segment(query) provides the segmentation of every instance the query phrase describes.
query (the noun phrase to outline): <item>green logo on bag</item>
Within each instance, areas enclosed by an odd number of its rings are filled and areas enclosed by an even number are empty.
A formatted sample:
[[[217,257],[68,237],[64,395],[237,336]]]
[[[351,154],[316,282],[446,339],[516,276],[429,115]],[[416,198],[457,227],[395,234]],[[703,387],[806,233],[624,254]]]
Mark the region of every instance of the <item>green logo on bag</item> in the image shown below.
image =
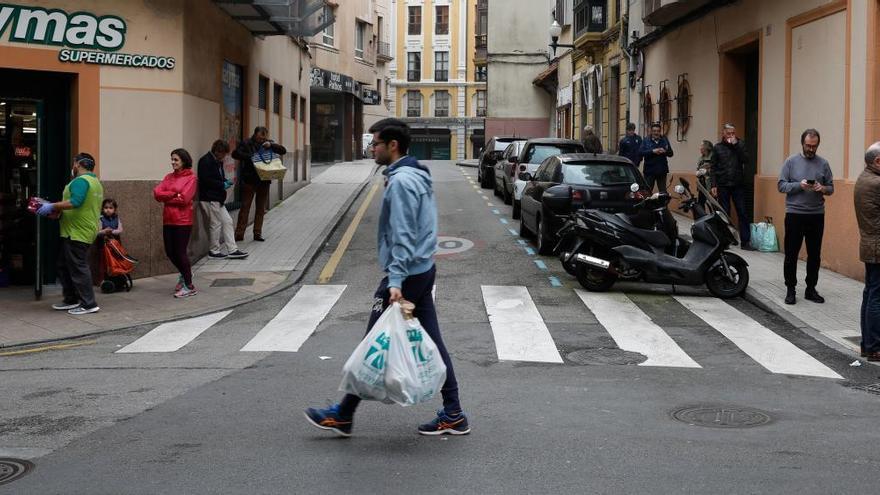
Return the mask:
[[[370,347],[365,356],[364,361],[377,370],[381,370],[384,368],[385,360],[385,351],[389,350],[390,338],[385,332],[381,332],[376,338],[374,342]]]
[[[420,342],[423,340],[422,333],[420,329],[410,329],[406,331],[409,342]]]

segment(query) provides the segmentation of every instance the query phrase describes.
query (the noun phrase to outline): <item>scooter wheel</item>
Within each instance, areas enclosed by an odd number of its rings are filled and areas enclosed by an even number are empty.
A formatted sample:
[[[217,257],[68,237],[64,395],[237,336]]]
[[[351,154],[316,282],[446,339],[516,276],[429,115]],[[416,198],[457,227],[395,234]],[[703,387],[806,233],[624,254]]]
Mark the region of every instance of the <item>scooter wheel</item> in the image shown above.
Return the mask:
[[[714,296],[724,299],[734,298],[742,295],[745,291],[749,282],[749,273],[747,263],[740,257],[731,253],[724,253],[723,255],[730,269],[733,278],[728,277],[725,271],[724,266],[720,259],[707,269],[705,279],[707,287]]]
[[[607,291],[613,286],[617,279],[617,275],[601,269],[591,267],[582,263],[577,263],[575,276],[582,287],[591,292],[603,292]]]

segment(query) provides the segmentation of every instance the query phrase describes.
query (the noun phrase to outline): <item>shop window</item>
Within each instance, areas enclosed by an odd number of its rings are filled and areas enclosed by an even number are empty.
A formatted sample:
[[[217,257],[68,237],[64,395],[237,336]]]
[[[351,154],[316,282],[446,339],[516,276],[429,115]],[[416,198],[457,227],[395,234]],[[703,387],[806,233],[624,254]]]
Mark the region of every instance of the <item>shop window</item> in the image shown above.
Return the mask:
[[[435,52],[435,81],[448,81],[449,65],[449,52],[445,51],[441,52]]]
[[[434,95],[435,111],[435,117],[449,117],[449,109],[450,95],[448,91],[442,90],[440,91],[436,91]]]
[[[322,33],[322,40],[323,44],[330,46],[334,46],[335,24],[330,24],[325,27]],[[323,19],[328,19],[333,18],[333,12],[331,7],[325,6],[324,8]]]
[[[282,86],[278,84],[274,84],[273,91],[273,114],[281,114],[282,92]]]
[[[292,120],[296,121],[299,118],[297,117],[298,113],[297,111],[299,102],[299,98],[297,94],[291,91],[290,96],[290,115]]]
[[[421,52],[408,52],[407,57],[408,57],[407,68],[407,81],[414,82],[420,81],[421,77]]]
[[[476,117],[486,117],[487,113],[487,95],[485,90],[477,90],[476,93]]]
[[[440,35],[449,35],[449,6],[436,6],[435,27],[435,34]]]
[[[258,108],[264,111],[268,109],[267,99],[268,97],[268,93],[269,79],[263,76],[259,76],[258,89]]]
[[[409,6],[408,9],[408,35],[421,35],[422,24],[421,7],[419,6]]]
[[[407,117],[421,117],[422,100],[422,96],[420,91],[407,91]]]
[[[366,35],[367,26],[366,23],[360,21],[356,21],[355,55],[356,57],[362,59],[364,58],[364,42]]]

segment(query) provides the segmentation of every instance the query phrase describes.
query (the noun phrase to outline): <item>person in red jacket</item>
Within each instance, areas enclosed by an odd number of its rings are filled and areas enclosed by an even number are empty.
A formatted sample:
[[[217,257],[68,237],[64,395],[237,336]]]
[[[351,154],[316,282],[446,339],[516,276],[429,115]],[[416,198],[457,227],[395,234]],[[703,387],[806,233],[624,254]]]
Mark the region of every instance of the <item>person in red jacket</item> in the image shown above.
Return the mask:
[[[187,251],[193,225],[193,202],[197,187],[197,179],[192,170],[192,157],[186,150],[181,148],[171,152],[171,165],[173,169],[154,189],[154,198],[164,204],[163,215],[163,236],[166,255],[178,270],[180,275],[174,294],[176,298],[195,296],[198,292],[192,281],[191,263]]]

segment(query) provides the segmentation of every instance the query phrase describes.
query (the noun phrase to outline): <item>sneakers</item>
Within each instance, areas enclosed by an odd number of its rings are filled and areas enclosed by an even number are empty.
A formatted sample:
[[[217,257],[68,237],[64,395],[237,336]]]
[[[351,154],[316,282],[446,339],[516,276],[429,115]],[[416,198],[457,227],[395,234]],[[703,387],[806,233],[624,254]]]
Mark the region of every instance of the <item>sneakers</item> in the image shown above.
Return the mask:
[[[825,299],[820,295],[818,293],[814,288],[807,288],[804,295],[804,299],[820,304],[825,302]]]
[[[62,311],[66,311],[77,308],[81,305],[78,301],[70,303],[66,302],[57,303],[52,305],[52,310]]]
[[[353,423],[351,418],[345,419],[339,416],[339,405],[335,404],[325,409],[308,408],[304,412],[306,419],[314,426],[320,429],[332,431],[338,435],[345,437],[350,437]]]
[[[418,427],[418,433],[423,435],[436,436],[445,434],[456,435],[465,435],[471,432],[466,416],[461,412],[454,416],[450,416],[443,409],[439,410],[435,419],[430,422],[423,424]]]
[[[97,305],[90,308],[86,308],[78,304],[75,308],[68,310],[68,313],[72,315],[82,315],[94,313],[98,312],[101,309]]]
[[[741,247],[742,250],[749,251],[757,251],[757,249],[749,243],[743,243]]]
[[[228,254],[225,256],[231,259],[243,259],[248,257],[249,253],[239,250],[237,250]]]
[[[187,287],[184,285],[181,289],[174,293],[174,298],[184,298],[193,296],[198,294],[198,291],[194,285]]]
[[[176,296],[177,293],[181,291],[181,290],[184,286],[184,279],[182,275],[180,275],[174,289],[173,294]]]
[[[792,305],[796,304],[796,293],[794,288],[789,288],[788,287],[786,296],[784,300],[785,304]]]
[[[227,254],[225,254],[221,252],[209,252],[208,255],[209,257],[218,259],[222,259],[227,257]]]

